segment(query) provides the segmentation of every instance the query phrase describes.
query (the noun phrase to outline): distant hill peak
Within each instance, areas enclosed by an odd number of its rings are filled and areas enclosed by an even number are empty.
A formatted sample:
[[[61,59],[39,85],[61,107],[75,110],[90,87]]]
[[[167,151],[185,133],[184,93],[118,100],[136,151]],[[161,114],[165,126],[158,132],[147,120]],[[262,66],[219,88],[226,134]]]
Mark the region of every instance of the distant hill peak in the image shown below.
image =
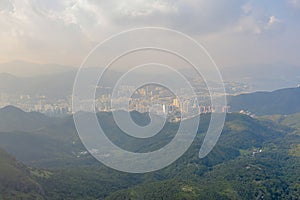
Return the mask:
[[[17,107],[11,105],[7,105],[9,106],[6,106],[0,109],[0,113],[9,112],[15,112],[24,113],[26,112],[21,109]]]
[[[5,132],[20,131],[31,132],[46,126],[53,123],[51,122],[53,122],[50,118],[45,115],[41,113],[35,112],[26,112],[17,107],[13,106],[10,105],[0,109],[0,132]]]
[[[0,63],[0,73],[3,72],[7,73],[12,74],[18,77],[32,77],[36,76],[53,74],[66,72],[74,70],[74,68],[70,66],[58,64],[51,63],[47,64],[28,62],[28,61],[15,60],[13,61],[4,63]]]

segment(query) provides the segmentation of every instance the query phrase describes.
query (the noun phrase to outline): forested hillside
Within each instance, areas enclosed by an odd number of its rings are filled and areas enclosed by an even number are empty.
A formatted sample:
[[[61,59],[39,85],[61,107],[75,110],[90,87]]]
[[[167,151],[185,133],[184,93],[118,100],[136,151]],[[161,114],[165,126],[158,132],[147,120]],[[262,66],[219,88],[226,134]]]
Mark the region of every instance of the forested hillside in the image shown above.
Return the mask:
[[[187,152],[173,164],[159,171],[143,174],[129,174],[113,170],[101,164],[88,154],[77,136],[72,117],[56,120],[52,119],[46,124],[42,123],[35,130],[28,132],[19,130],[0,132],[0,146],[23,162],[29,167],[21,164],[5,153],[1,153],[1,169],[11,169],[18,172],[16,173],[1,171],[2,180],[11,180],[9,184],[2,184],[3,194],[11,199],[15,199],[11,194],[25,195],[23,199],[31,199],[30,195],[34,195],[39,198],[56,199],[298,199],[300,192],[300,137],[297,121],[300,115],[284,116],[270,116],[259,119],[240,114],[228,114],[222,134],[217,144],[211,153],[205,159],[199,159],[198,155],[210,118],[210,113],[201,116],[197,137]],[[157,137],[152,137],[153,141],[147,140],[136,143],[136,140],[125,140],[127,136],[113,122],[111,113],[98,113],[99,122],[105,124],[106,133],[111,140],[125,148],[142,151],[157,149],[169,142],[174,136],[178,127],[178,123],[168,123]],[[135,112],[131,115],[140,123],[146,123],[149,119],[147,115]],[[33,114],[25,113],[28,118]]]

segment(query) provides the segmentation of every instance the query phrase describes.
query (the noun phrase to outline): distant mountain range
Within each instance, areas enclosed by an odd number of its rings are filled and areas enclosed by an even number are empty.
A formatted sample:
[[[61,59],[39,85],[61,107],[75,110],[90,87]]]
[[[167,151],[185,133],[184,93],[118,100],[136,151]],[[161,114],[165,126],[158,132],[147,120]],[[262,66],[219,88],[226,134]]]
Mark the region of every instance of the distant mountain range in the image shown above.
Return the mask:
[[[282,89],[271,92],[258,92],[246,94],[243,94],[235,96],[231,96],[227,99],[231,108],[229,109],[233,112],[238,112],[242,110],[249,111],[254,114],[259,115],[269,115],[280,114],[285,115],[300,112],[300,87],[295,88]]]
[[[40,95],[45,95],[49,99],[60,99],[65,98],[71,95],[73,90],[73,86],[77,72],[76,70],[70,70],[70,71],[58,73],[42,75],[30,77],[19,77],[6,73],[0,73],[0,93],[3,93],[13,95],[23,95],[28,94],[33,96]],[[102,83],[101,81],[101,86],[108,87],[112,85],[112,81],[115,81],[120,75],[120,73],[112,71],[108,71],[104,77]],[[88,68],[90,69],[85,69],[83,73],[87,76],[95,74],[96,70],[95,68]]]
[[[8,73],[18,77],[29,77],[54,74],[62,73],[70,71],[72,71],[75,69],[74,67],[56,64],[42,64],[29,62],[18,60],[13,61],[4,63],[0,63],[0,73]]]
[[[54,98],[58,98],[65,97],[71,94],[73,85],[77,71],[77,68],[53,64],[39,64],[21,61],[14,61],[12,62],[0,64],[0,92],[11,94],[11,93],[20,94],[45,95]],[[295,87],[300,84],[300,71],[298,66],[291,66],[281,63],[283,64],[249,66],[231,67],[221,68],[222,75],[225,81],[233,80],[242,83],[246,83],[251,89],[251,91],[271,91],[280,88]],[[122,72],[113,71],[109,71],[102,83],[104,87],[109,86],[122,75]],[[152,74],[146,74],[149,76],[157,76],[157,75],[168,78],[168,73],[162,72],[156,72]],[[94,75],[95,72],[95,68],[91,68],[85,71]],[[189,74],[187,70],[182,69],[181,73],[185,73]],[[137,75],[137,79],[141,76]]]
[[[27,94],[35,96],[36,95],[46,95],[49,99],[64,98],[72,93],[72,88],[76,73],[74,72],[64,72],[66,73],[61,73],[50,75],[44,75],[33,77],[17,77],[10,74],[4,73],[0,74],[0,92],[12,95],[22,95]]]
[[[22,161],[28,163],[39,163],[43,166],[43,158],[54,161],[58,153],[66,159],[72,158],[85,149],[82,145],[76,131],[72,116],[63,118],[49,118],[42,114],[33,112],[26,112],[11,106],[0,109],[0,147],[4,148]],[[261,146],[263,142],[279,135],[271,129],[265,127],[260,122],[245,115],[235,114],[228,114],[225,128],[223,134],[225,135],[220,139],[222,146],[231,149],[231,147],[240,148],[249,148],[253,146]],[[174,136],[179,124],[177,123],[167,123],[161,132],[152,138],[143,140],[136,139],[128,136],[121,131],[114,121],[112,113],[108,112],[101,112],[97,114],[99,121],[110,140],[114,141],[115,144],[131,151],[149,151],[160,147],[169,142]],[[144,125],[149,123],[149,118],[148,114],[134,111],[130,114],[138,124]],[[210,118],[210,114],[206,114],[202,116],[198,131],[200,135],[206,131]],[[225,140],[222,139],[226,136]]]

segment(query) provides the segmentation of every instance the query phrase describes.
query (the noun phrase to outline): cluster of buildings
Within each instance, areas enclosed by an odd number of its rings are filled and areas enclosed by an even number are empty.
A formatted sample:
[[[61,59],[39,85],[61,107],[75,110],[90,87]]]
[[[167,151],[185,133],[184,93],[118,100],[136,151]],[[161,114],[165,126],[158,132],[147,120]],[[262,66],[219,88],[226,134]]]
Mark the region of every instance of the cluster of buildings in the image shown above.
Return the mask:
[[[12,95],[0,93],[0,108],[4,107],[8,105],[12,105],[22,109],[23,110],[29,112],[34,111],[43,113],[49,116],[61,116],[65,115],[70,114],[72,113],[71,104],[71,98],[54,100],[49,99],[45,96],[41,96],[37,95],[35,96],[27,94],[25,95]]]
[[[229,112],[229,107],[225,105],[219,105],[211,106],[209,102],[210,97],[207,91],[201,91],[195,95],[194,94],[186,95],[189,94],[185,89],[181,89],[181,91],[177,91],[179,98],[178,98],[172,93],[168,90],[160,86],[147,86],[140,88],[136,90],[128,86],[123,88],[116,92],[118,94],[112,97],[110,94],[103,94],[99,96],[96,100],[96,107],[97,111],[108,111],[121,110],[132,111],[134,110],[142,113],[147,112],[151,112],[158,115],[176,115],[181,114],[186,117],[193,116],[204,113],[219,112]],[[130,94],[130,98],[128,98],[128,94]],[[113,102],[113,105],[110,103]]]
[[[87,102],[83,102],[81,110],[86,110],[85,105],[89,105],[89,103],[95,103],[96,107],[96,111],[100,112],[101,111],[107,112],[117,110],[137,111],[142,113],[149,112],[160,115],[176,115],[181,114],[187,117],[203,113],[220,112],[229,112],[229,107],[225,105],[219,105],[211,106],[209,102],[210,98],[209,93],[205,90],[198,90],[197,93],[189,94],[188,90],[183,88],[175,93],[180,97],[178,98],[171,92],[167,89],[156,85],[148,85],[136,90],[130,86],[124,86],[114,93],[113,97],[110,92],[102,93],[98,95],[94,101]],[[28,94],[22,95],[11,95],[0,93],[0,107],[3,107],[7,105],[14,105],[26,111],[35,111],[44,113],[50,116],[58,116],[72,114],[72,97],[70,96],[63,99],[55,99],[40,95],[33,96]],[[128,98],[128,94],[130,94],[130,98]]]

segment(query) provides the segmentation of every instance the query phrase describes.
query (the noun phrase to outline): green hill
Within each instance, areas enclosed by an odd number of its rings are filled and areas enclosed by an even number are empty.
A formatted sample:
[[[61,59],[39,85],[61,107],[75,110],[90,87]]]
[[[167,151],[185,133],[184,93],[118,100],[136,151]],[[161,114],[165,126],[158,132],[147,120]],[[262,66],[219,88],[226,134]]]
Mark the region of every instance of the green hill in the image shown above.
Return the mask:
[[[294,113],[296,114],[286,115],[276,115],[262,116],[261,119],[271,120],[272,121],[278,124],[286,126],[290,128],[294,129],[297,134],[300,134],[300,113]]]
[[[287,134],[286,136],[266,140],[259,149],[255,149],[241,150],[241,154],[233,159],[228,160],[224,160],[213,165],[201,165],[202,161],[193,161],[189,159],[189,163],[184,165],[173,165],[164,170],[166,170],[178,167],[177,173],[172,172],[173,176],[163,180],[140,184],[124,190],[117,191],[109,195],[106,199],[113,200],[164,199],[180,200],[183,199],[240,199],[244,200],[253,199],[299,199],[300,189],[300,148],[294,149],[295,145],[300,144],[300,136]],[[217,158],[216,156],[217,146],[208,157],[213,160]]]
[[[39,188],[43,188],[41,193],[34,193],[48,199],[172,199],[258,199],[264,197],[264,199],[296,199],[300,197],[300,161],[299,152],[300,136],[295,133],[294,121],[290,123],[281,123],[277,120],[256,119],[243,114],[228,114],[222,134],[217,144],[209,155],[203,159],[199,159],[198,155],[210,118],[210,114],[206,114],[201,116],[197,135],[192,145],[184,155],[171,165],[158,171],[144,174],[129,174],[113,170],[98,162],[88,154],[82,145],[77,134],[72,117],[66,117],[30,132],[13,131],[0,133],[0,146],[30,167],[40,169],[31,171],[23,165],[16,165],[17,161],[10,157],[10,162],[5,161],[0,165],[5,169],[15,169],[11,167],[5,167],[7,163],[12,163],[21,173],[23,178]],[[179,123],[167,123],[160,133],[151,139],[141,140],[130,138],[120,130],[114,122],[111,113],[97,113],[99,119],[103,126],[108,137],[115,143],[126,149],[142,152],[159,148],[169,142],[174,136],[178,127]],[[149,120],[148,115],[135,112],[131,115],[137,123],[145,125]],[[21,180],[10,178],[8,180],[14,180],[11,185],[4,185],[2,189],[9,193],[16,193],[14,188]],[[9,174],[9,178],[14,176],[6,171],[0,171],[2,175]],[[283,116],[289,122],[295,117]],[[0,158],[6,158],[4,153]]]
[[[295,113],[300,112],[300,106],[299,102],[300,96],[300,87],[296,88],[281,89],[271,92],[258,92],[247,94],[242,94],[237,96],[233,96],[229,97],[228,101],[232,112],[238,112],[241,110],[246,110],[251,112],[257,115],[273,115],[277,114],[286,115]]]
[[[30,170],[26,166],[16,161],[13,157],[9,155],[4,151],[0,149],[0,199],[44,199],[44,193],[42,188],[32,177],[31,179]]]
[[[13,106],[7,106],[5,107],[0,109],[0,132],[20,131],[31,132],[43,127],[51,125],[54,123],[54,119],[52,119],[40,113],[36,112],[25,112],[22,110]]]
[[[299,138],[289,138],[289,135],[285,133],[284,127],[278,126],[274,128],[268,123],[250,117],[245,115],[235,114],[229,114],[225,126],[224,130],[217,145],[209,155],[203,159],[198,158],[199,148],[203,141],[204,134],[210,115],[203,115],[201,124],[199,126],[199,132],[195,141],[187,152],[173,164],[159,171],[145,174],[128,174],[115,171],[95,162],[54,171],[54,175],[47,179],[42,179],[41,182],[48,196],[55,199],[64,197],[70,199],[80,199],[84,198],[97,199],[101,199],[105,198],[112,199],[199,199],[203,198],[208,199],[251,199],[256,197],[262,187],[263,194],[269,197],[278,194],[270,189],[270,187],[281,187],[281,182],[275,182],[282,179],[276,174],[272,172],[281,173],[282,167],[276,163],[279,158],[284,165],[289,152],[290,143],[298,142]],[[260,162],[266,165],[266,173],[257,174],[256,167],[256,162]],[[249,180],[255,180],[257,175],[266,181],[260,187],[256,186],[256,181],[249,182]],[[111,113],[99,113],[99,115],[110,121]],[[294,163],[294,166],[300,166],[297,162],[297,157],[293,158],[285,164]],[[158,143],[164,143],[161,137],[159,140],[155,140],[152,147],[157,147]],[[111,132],[115,132],[114,123],[109,124],[105,121],[110,128]],[[281,148],[286,150],[281,153],[279,157],[273,157]],[[271,177],[273,182],[274,186],[268,186],[268,181]],[[280,191],[285,197],[289,197],[286,190]],[[253,167],[248,174],[247,167],[248,165]],[[168,127],[164,131],[173,130],[174,127]],[[287,187],[297,187],[297,185],[289,185],[285,183]],[[223,178],[223,174],[228,176],[228,180]],[[290,175],[291,171],[285,171]],[[275,169],[269,168],[274,165]],[[170,135],[165,139],[168,141]]]

